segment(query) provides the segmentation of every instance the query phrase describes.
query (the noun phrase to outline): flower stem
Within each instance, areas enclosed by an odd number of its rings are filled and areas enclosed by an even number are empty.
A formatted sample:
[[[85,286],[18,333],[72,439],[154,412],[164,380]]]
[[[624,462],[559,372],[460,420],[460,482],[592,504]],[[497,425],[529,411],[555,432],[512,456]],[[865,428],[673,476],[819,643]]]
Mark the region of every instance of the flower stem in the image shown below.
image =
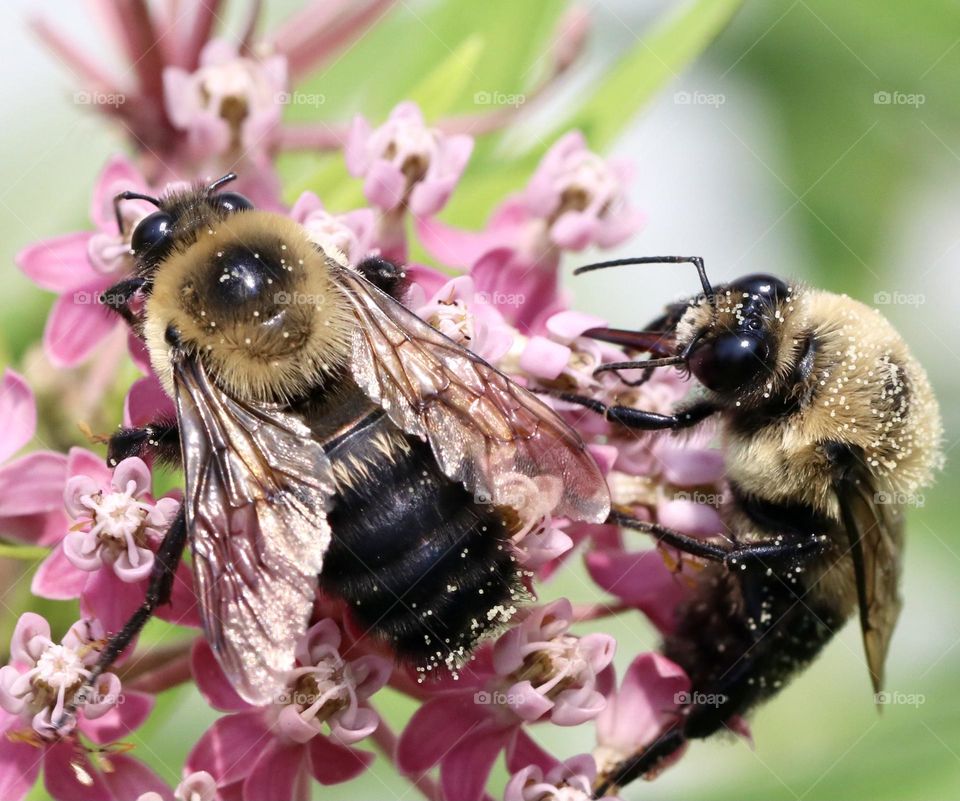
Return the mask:
[[[191,639],[173,645],[150,648],[141,654],[136,655],[129,665],[117,671],[118,675],[125,687],[135,690],[155,694],[191,680],[191,650],[195,640]]]
[[[41,546],[35,546],[17,545],[6,543],[0,543],[0,558],[4,558],[35,562],[44,559],[50,552],[49,548]]]

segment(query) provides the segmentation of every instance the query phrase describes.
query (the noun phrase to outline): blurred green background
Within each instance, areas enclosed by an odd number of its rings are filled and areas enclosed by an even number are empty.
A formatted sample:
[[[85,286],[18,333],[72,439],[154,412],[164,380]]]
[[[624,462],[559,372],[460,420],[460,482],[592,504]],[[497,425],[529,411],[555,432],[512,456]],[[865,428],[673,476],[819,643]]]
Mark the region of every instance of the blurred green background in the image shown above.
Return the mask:
[[[652,784],[630,787],[626,799],[960,799],[960,550],[957,439],[960,434],[960,304],[955,301],[960,173],[960,5],[946,0],[748,0],[693,64],[688,63],[739,4],[728,0],[693,4],[585,0],[595,24],[584,64],[515,131],[483,141],[445,219],[478,225],[503,193],[521,186],[550,136],[573,121],[584,126],[596,148],[633,158],[638,172],[632,198],[650,217],[645,231],[616,254],[703,254],[714,280],[760,270],[791,276],[883,306],[932,375],[946,420],[947,469],[910,518],[904,609],[888,663],[888,689],[923,701],[874,709],[856,625],[850,625],[811,669],[752,718],[756,746],[720,740],[694,744],[685,761]],[[23,368],[27,347],[38,340],[51,297],[31,286],[11,264],[16,249],[42,237],[86,227],[90,187],[107,154],[125,145],[118,134],[73,102],[70,78],[25,32],[24,17],[39,10],[60,20],[93,47],[99,40],[79,3],[15,0],[0,10],[0,38],[9,68],[0,91],[5,109],[0,170],[1,361]],[[399,4],[386,20],[307,87],[324,95],[321,117],[344,120],[357,110],[379,121],[400,98],[413,94],[437,114],[475,111],[475,92],[523,92],[536,82],[543,43],[564,3],[498,0],[472,4],[437,0]],[[692,275],[668,267],[567,281],[581,307],[622,326],[651,319],[662,302],[692,290]],[[137,753],[173,783],[184,755],[214,715],[183,690],[139,733]],[[335,157],[290,157],[282,167],[290,195],[309,185],[336,209],[360,203],[359,190]],[[408,788],[380,761],[362,779],[317,797],[383,798],[404,796]],[[636,616],[610,624],[621,643],[618,664],[656,643],[652,631]],[[591,748],[592,732],[542,729],[543,740],[565,757]],[[599,598],[577,567],[560,578],[550,592],[584,601]],[[268,24],[299,3],[267,2]],[[411,708],[399,698],[386,712],[399,725]],[[6,597],[11,611],[30,603],[20,588]]]

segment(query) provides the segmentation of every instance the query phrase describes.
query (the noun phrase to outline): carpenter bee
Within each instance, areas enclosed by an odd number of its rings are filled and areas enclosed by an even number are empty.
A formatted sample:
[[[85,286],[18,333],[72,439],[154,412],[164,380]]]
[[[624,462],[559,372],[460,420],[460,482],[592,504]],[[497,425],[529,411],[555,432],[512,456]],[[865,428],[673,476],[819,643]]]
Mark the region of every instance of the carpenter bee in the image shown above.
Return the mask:
[[[103,301],[124,317],[146,345],[154,369],[176,406],[176,418],[116,432],[108,446],[108,461],[151,453],[183,464],[186,492],[180,513],[161,543],[143,606],[103,650],[90,684],[132,640],[158,605],[168,599],[181,551],[189,543],[204,632],[225,672],[245,701],[265,705],[284,691],[284,674],[294,665],[294,644],[307,626],[317,591],[344,602],[364,631],[386,644],[401,660],[425,672],[444,664],[456,669],[482,638],[509,620],[525,590],[511,539],[521,525],[525,509],[512,507],[518,481],[551,483],[557,498],[553,514],[602,522],[610,509],[605,480],[579,437],[542,401],[413,314],[399,300],[406,286],[400,267],[375,257],[353,266],[311,242],[305,229],[287,217],[254,209],[248,199],[220,188],[235,177],[232,173],[211,184],[154,198],[127,191],[115,200],[145,199],[158,208],[135,226],[130,241],[136,272],[106,292]]]
[[[617,260],[581,267],[577,273],[626,264],[692,263],[698,272],[703,292],[686,302],[673,304],[644,331],[594,328],[585,335],[650,355],[644,359],[602,365],[598,371],[643,370],[641,383],[658,367],[676,366],[687,371],[700,384],[699,394],[672,414],[659,414],[580,395],[558,395],[637,431],[680,430],[716,418],[725,449],[726,476],[732,498],[720,511],[726,530],[719,541],[697,540],[614,509],[613,519],[711,562],[697,575],[691,597],[678,609],[676,630],[665,638],[664,654],[684,668],[692,681],[691,701],[652,745],[601,773],[596,796],[655,771],[689,739],[707,737],[776,692],[813,659],[850,616],[858,612],[869,674],[876,694],[882,689],[885,658],[902,603],[898,592],[905,508],[940,466],[942,429],[938,407],[925,372],[888,321],[876,311],[850,298],[755,273],[713,289],[699,257],[660,257]]]

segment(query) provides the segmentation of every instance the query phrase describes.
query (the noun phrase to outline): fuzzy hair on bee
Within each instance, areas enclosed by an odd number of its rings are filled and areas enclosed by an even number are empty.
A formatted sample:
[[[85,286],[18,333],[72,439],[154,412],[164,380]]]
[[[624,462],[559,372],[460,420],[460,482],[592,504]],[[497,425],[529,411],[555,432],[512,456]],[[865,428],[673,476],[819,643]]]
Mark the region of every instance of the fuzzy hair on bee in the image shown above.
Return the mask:
[[[696,380],[693,398],[668,415],[569,393],[555,393],[633,430],[679,432],[714,418],[722,441],[730,498],[720,509],[724,530],[708,543],[631,516],[627,508],[613,513],[618,522],[709,562],[696,575],[690,597],[677,609],[675,629],[663,640],[663,653],[682,667],[692,681],[692,696],[724,699],[715,705],[690,702],[650,747],[603,769],[594,791],[598,797],[643,775],[654,775],[689,739],[708,737],[777,692],[815,657],[850,616],[859,615],[868,671],[875,693],[883,687],[885,660],[901,606],[899,587],[906,504],[931,482],[942,463],[942,423],[928,376],[895,329],[879,312],[851,298],[761,274],[749,275],[714,289],[698,257],[653,257],[605,262],[580,268],[577,273],[625,264],[690,263],[697,268],[703,293],[671,306],[641,332],[599,327],[584,334],[651,357],[601,366],[597,372],[643,369],[642,383],[656,367],[677,366]]]
[[[146,310],[145,335],[154,368],[168,392],[173,393],[170,347],[166,341],[166,329],[172,325],[179,331],[182,346],[204,353],[206,361],[225,389],[238,399],[285,402],[297,397],[344,365],[349,356],[351,323],[349,307],[340,288],[331,279],[328,259],[307,237],[305,230],[291,219],[273,213],[248,210],[198,228],[195,241],[171,254],[155,277]]]
[[[147,346],[153,368],[176,407],[176,420],[159,418],[143,427],[119,430],[108,443],[108,459],[114,463],[133,455],[160,457],[183,465],[185,502],[161,543],[144,604],[120,632],[114,632],[89,678],[91,686],[134,638],[158,604],[168,601],[180,553],[188,543],[205,637],[237,692],[250,703],[266,705],[285,692],[297,640],[306,630],[318,596],[339,602],[369,640],[426,676],[465,663],[480,642],[500,630],[529,596],[513,543],[528,510],[515,508],[515,482],[549,482],[558,489],[549,514],[602,523],[609,514],[609,490],[582,440],[548,405],[464,347],[443,335],[404,306],[405,276],[402,267],[373,256],[351,266],[310,239],[305,228],[280,214],[257,210],[244,196],[221,189],[234,175],[157,198],[126,191],[115,200],[144,199],[158,208],[135,226],[130,239],[136,270],[103,296]]]

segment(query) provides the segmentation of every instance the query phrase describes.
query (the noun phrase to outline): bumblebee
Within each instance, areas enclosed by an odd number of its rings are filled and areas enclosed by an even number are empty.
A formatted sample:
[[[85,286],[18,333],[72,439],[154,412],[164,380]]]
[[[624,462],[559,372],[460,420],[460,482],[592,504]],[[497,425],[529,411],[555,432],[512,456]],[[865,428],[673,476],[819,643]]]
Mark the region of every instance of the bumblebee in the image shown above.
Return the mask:
[[[91,685],[140,630],[158,605],[168,600],[179,556],[188,542],[205,636],[239,694],[251,704],[268,704],[284,691],[284,675],[294,664],[294,643],[305,630],[318,592],[345,603],[362,630],[423,672],[464,662],[480,640],[508,621],[525,592],[512,541],[526,510],[511,507],[517,480],[546,479],[560,489],[553,514],[602,522],[610,511],[607,485],[580,438],[546,404],[469,351],[438,332],[402,305],[404,274],[395,264],[372,257],[353,267],[311,242],[304,227],[280,215],[254,209],[245,197],[222,189],[232,176],[158,198],[127,192],[117,196],[116,207],[134,197],[158,207],[131,232],[135,273],[104,293],[104,299],[145,343],[155,372],[175,403],[177,418],[115,433],[108,445],[108,461],[151,454],[183,464],[185,499],[159,550],[145,601],[127,625],[110,639],[92,673]]]
[[[901,606],[899,590],[905,507],[929,483],[941,462],[941,417],[928,378],[897,332],[879,312],[848,297],[785,282],[771,275],[752,274],[713,289],[701,258],[653,257],[604,262],[579,268],[578,273],[626,264],[691,263],[697,268],[703,293],[669,307],[642,332],[598,327],[585,334],[650,356],[599,367],[600,372],[642,368],[641,383],[658,367],[677,366],[699,383],[699,394],[671,414],[660,414],[570,393],[557,395],[636,431],[677,431],[716,419],[725,450],[726,479],[733,498],[720,509],[725,529],[718,540],[697,540],[614,509],[614,520],[710,562],[696,577],[691,597],[678,609],[676,630],[665,639],[663,653],[684,668],[692,681],[691,701],[649,747],[607,770],[598,780],[597,797],[638,777],[652,774],[689,739],[709,736],[775,693],[795,674],[812,661],[849,617],[859,614],[868,670],[875,693],[881,692],[886,655]]]

